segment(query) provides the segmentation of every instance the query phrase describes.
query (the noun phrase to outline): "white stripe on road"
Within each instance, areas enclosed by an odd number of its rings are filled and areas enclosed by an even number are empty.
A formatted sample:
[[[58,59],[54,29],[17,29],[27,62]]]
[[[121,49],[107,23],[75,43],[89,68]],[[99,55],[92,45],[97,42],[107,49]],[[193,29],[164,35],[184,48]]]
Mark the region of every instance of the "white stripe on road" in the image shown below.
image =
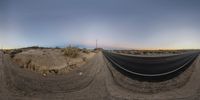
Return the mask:
[[[127,69],[126,69],[120,65],[118,64],[114,61],[108,56],[107,57],[110,61],[116,65],[118,65],[116,66],[123,70],[132,74],[138,75],[141,76],[153,77],[154,76],[161,76],[170,74],[175,72],[180,69],[181,69],[191,62],[194,58],[194,56],[190,58],[192,59],[189,60],[180,67],[174,70],[167,72],[159,74],[143,74],[131,71]]]

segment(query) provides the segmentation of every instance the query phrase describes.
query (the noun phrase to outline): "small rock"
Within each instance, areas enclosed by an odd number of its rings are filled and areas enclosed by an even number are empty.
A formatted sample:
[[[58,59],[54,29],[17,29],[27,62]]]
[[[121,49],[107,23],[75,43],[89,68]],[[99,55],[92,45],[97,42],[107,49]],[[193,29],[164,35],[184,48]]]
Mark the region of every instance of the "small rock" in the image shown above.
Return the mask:
[[[45,73],[43,73],[44,78],[46,76],[48,75]]]
[[[80,77],[82,75],[84,74],[81,72],[79,72]]]

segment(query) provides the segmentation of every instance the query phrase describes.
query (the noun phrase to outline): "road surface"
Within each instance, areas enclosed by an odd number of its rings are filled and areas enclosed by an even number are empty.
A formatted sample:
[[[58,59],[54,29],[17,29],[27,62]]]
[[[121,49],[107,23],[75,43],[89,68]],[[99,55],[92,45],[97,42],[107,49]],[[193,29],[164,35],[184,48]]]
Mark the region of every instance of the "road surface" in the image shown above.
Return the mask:
[[[66,75],[56,76],[51,76],[43,77],[42,75],[23,69],[21,69],[16,65],[12,63],[7,55],[0,57],[0,60],[4,59],[0,64],[0,100],[166,100],[171,99],[189,100],[187,99],[194,100],[199,99],[200,89],[200,77],[196,77],[200,75],[199,56],[190,67],[194,68],[195,72],[191,75],[190,79],[187,84],[181,87],[175,88],[172,90],[163,92],[148,94],[131,91],[119,85],[115,79],[112,72],[110,68],[112,68],[107,60],[100,51],[91,61],[90,61],[79,69],[74,70]],[[172,82],[177,81],[174,78]],[[159,83],[150,83],[156,85]],[[0,56],[2,53],[0,51]],[[126,77],[123,78],[126,79]]]
[[[151,81],[150,79],[155,79],[155,81],[159,79],[170,78],[172,78],[176,76],[177,75],[179,75],[175,73],[182,73],[179,71],[182,71],[183,72],[186,68],[190,66],[191,63],[195,60],[199,53],[197,52],[191,52],[183,54],[171,56],[153,57],[147,57],[133,56],[123,55],[114,53],[106,52],[105,50],[104,54],[106,57],[112,64],[115,67],[120,71],[125,74],[129,73],[130,75],[128,76],[133,77],[135,77],[147,79],[149,81]],[[133,74],[135,75],[132,75]],[[169,76],[171,77],[168,77]],[[149,77],[149,80],[148,79]]]

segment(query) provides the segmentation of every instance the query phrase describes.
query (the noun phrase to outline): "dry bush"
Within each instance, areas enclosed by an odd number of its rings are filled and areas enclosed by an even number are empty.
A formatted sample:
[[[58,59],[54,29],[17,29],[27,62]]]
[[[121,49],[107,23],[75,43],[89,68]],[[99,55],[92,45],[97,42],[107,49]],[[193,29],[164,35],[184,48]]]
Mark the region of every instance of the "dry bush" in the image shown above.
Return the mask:
[[[12,50],[10,53],[10,57],[13,58],[14,58],[15,55],[22,52],[22,50],[20,49],[14,49],[16,50]]]
[[[74,58],[78,56],[79,54],[79,48],[75,47],[72,47],[70,46],[64,49],[64,55],[68,57]]]
[[[85,48],[84,49],[83,47],[82,52],[88,54],[89,52],[90,51]]]

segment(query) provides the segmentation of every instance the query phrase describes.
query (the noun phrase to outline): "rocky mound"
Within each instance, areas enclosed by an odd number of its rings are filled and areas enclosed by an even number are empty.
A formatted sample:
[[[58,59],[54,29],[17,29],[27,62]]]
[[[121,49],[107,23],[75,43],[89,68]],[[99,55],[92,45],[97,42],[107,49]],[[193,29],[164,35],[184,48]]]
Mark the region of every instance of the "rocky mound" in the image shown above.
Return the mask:
[[[95,53],[87,53],[79,52],[79,54],[76,58],[72,58],[65,55],[63,50],[59,49],[29,49],[31,50],[26,50],[16,54],[13,57],[13,61],[19,65],[22,68],[30,69],[31,70],[42,73],[45,75],[49,73],[54,73],[56,74],[61,73],[65,73],[70,71],[77,67],[81,66],[82,65],[86,62],[87,59],[91,58],[94,54]]]

